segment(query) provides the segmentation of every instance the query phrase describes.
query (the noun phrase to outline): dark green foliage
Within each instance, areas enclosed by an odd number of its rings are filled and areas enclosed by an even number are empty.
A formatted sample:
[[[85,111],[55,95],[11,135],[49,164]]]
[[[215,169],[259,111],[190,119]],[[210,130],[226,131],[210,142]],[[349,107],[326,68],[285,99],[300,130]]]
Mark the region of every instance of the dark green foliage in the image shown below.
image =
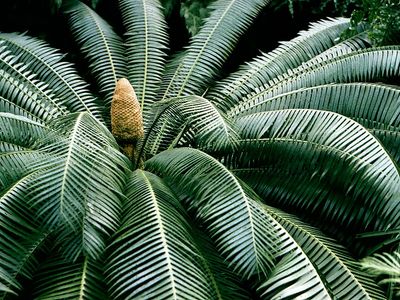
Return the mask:
[[[400,41],[400,2],[396,0],[319,0],[318,2],[309,0],[289,0],[283,1],[273,0],[271,6],[277,11],[288,8],[293,18],[298,18],[307,14],[311,14],[317,16],[326,15],[351,17],[351,23],[349,29],[343,33],[343,38],[347,38],[359,31],[359,25],[367,26],[367,31],[370,38],[374,45],[385,45],[398,44]]]
[[[175,0],[162,0],[162,3],[165,9],[165,14],[169,17],[174,9],[178,9],[181,16],[185,19],[186,28],[191,36],[195,35],[199,30],[204,21],[204,19],[208,17],[210,13],[210,11],[208,7],[210,3],[214,2],[216,0],[185,0],[181,1]]]
[[[375,45],[385,45],[398,44],[400,41],[400,2],[397,0],[384,0],[380,1],[372,0],[362,0],[361,5],[351,14],[351,26],[349,29],[348,34],[353,31],[356,31],[358,25],[366,23],[368,27],[367,31],[369,36]]]

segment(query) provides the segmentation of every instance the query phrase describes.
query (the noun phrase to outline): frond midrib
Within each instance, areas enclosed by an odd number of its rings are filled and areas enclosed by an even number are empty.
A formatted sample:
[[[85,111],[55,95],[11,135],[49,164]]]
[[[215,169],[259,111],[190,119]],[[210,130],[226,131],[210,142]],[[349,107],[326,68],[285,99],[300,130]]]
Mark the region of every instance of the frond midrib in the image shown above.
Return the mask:
[[[157,224],[158,224],[157,228],[160,233],[161,240],[165,255],[166,261],[167,259],[168,272],[171,284],[173,299],[178,300],[176,283],[175,280],[175,273],[170,255],[170,250],[167,241],[163,221],[157,201],[157,199],[150,181],[146,175],[142,170],[136,171],[141,175],[146,185],[151,196],[151,201],[153,205],[156,216]]]
[[[7,39],[7,41],[17,47],[22,49],[27,52],[38,60],[49,69],[52,70],[52,73],[55,74],[58,79],[59,80],[63,82],[75,96],[76,98],[80,99],[80,103],[84,106],[87,111],[90,112],[90,110],[86,104],[80,96],[75,90],[69,83],[69,82],[65,80],[63,76],[60,75],[58,71],[49,64],[39,56],[37,55],[28,48],[24,47],[21,47],[20,45],[9,39]],[[2,38],[6,39],[4,37],[4,36]]]
[[[60,112],[65,113],[65,109],[59,106],[59,105],[53,98],[48,95],[34,82],[26,77],[27,76],[18,69],[20,68],[16,68],[11,65],[10,64],[9,62],[2,57],[0,56],[1,61],[8,66],[9,69],[13,70],[13,72],[16,72],[20,78],[21,78],[25,79],[23,80],[30,83],[36,90],[39,93],[51,102],[59,111]],[[5,73],[9,74],[9,73],[3,70]]]
[[[375,48],[365,49],[349,53],[319,62],[316,62],[316,65],[314,64],[307,65],[307,62],[295,69],[295,72],[280,79],[276,81],[273,80],[269,83],[260,88],[261,91],[252,93],[248,99],[252,99],[262,97],[271,91],[275,89],[277,85],[287,82],[290,82],[293,78],[314,72],[323,70],[324,67],[333,63],[344,61],[349,58],[353,56],[363,55],[367,53],[378,51],[400,51],[400,46],[385,46]]]
[[[351,158],[357,161],[362,162],[366,165],[370,167],[374,166],[372,163],[368,162],[357,156],[353,154],[328,145],[323,145],[316,142],[291,138],[258,138],[256,139],[244,139],[240,141],[245,143],[251,141],[257,141],[266,142],[270,144],[273,144],[274,142],[278,142],[298,144],[307,144],[325,151],[325,152],[334,153],[339,155],[343,155],[347,157]],[[380,174],[387,176],[382,170],[379,170]],[[382,149],[385,152],[388,159],[391,160],[391,159],[386,152]]]
[[[313,240],[318,241],[318,244],[322,247],[327,251],[328,251],[330,255],[334,257],[336,262],[337,262],[345,269],[347,274],[356,282],[358,287],[362,290],[364,295],[369,297],[366,299],[371,299],[365,289],[358,280],[349,269],[335,253],[327,246],[322,242],[320,240],[316,235],[308,231],[300,225],[294,223],[291,219],[280,214],[274,209],[266,205],[264,206],[273,218],[279,223],[276,217],[282,219],[286,222],[290,224],[291,226],[301,230],[305,235],[312,236]],[[314,267],[314,268],[320,276],[322,278],[323,278],[322,274],[319,269],[317,265],[311,260],[309,260]],[[303,251],[303,252],[308,258],[308,255]]]
[[[70,162],[74,146],[75,139],[77,139],[77,133],[79,129],[79,126],[82,120],[83,114],[84,113],[80,113],[77,118],[73,129],[69,137],[70,137],[68,149],[65,159],[65,164],[64,162],[65,167],[62,169],[64,169],[61,182],[60,199],[60,213],[65,219],[68,223],[68,219],[64,212],[63,206],[64,198],[64,191],[66,183],[68,170],[70,165]]]
[[[90,10],[88,6],[84,5],[83,5],[86,11],[88,11],[90,15],[96,26],[96,28],[100,35],[103,43],[105,47],[108,59],[108,60],[110,63],[110,65],[115,83],[117,83],[118,77],[117,79],[116,71],[114,67],[114,64],[110,49],[108,45],[107,40],[97,20],[96,15],[94,15],[94,11]]]
[[[208,35],[206,40],[203,43],[203,45],[196,57],[184,79],[181,87],[177,95],[181,95],[195,67],[206,47],[213,36],[213,35],[216,30],[235,1],[236,0],[231,0],[231,1],[224,11],[219,19]],[[181,63],[181,65],[184,61],[184,59]],[[174,75],[173,79],[175,77],[175,73]]]

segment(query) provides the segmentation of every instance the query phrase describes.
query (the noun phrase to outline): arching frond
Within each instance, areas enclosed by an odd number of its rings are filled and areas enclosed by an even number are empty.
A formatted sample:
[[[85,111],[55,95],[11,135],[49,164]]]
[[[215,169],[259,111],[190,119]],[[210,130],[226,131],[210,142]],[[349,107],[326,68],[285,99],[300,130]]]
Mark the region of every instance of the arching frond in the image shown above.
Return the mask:
[[[45,121],[48,121],[58,116],[66,114],[66,109],[48,88],[46,84],[38,80],[35,75],[28,71],[26,65],[19,63],[17,58],[6,51],[4,46],[0,48],[0,96],[8,100],[36,117]]]
[[[230,112],[231,117],[241,116],[257,112],[287,109],[312,109],[333,111],[353,119],[367,128],[384,144],[385,148],[392,156],[395,162],[400,163],[400,151],[398,145],[400,142],[400,90],[394,86],[390,86],[381,84],[361,83],[351,83],[347,84],[334,84],[320,85],[307,88],[303,88],[269,98],[260,101],[256,100],[242,103],[233,108]]]
[[[39,264],[38,259],[39,255],[37,254],[41,249],[47,237],[47,233],[40,233],[35,235],[31,234],[28,241],[21,243],[6,241],[2,238],[0,238],[1,252],[2,257],[0,260],[0,265],[1,281],[5,281],[0,283],[0,299],[6,299],[10,294],[17,294],[23,287],[18,283],[23,279],[31,279]],[[11,244],[13,248],[9,248]]]
[[[298,220],[295,216],[286,214],[278,210],[271,207],[264,206],[267,212],[282,226],[283,226],[296,242],[317,270],[318,274],[322,279],[333,299],[337,298],[348,299],[386,299],[382,291],[371,278],[361,271],[356,260],[351,257],[347,250],[336,241],[323,235],[319,230],[308,225]]]
[[[126,188],[126,194],[127,198],[125,202],[123,223],[109,249],[107,269],[107,279],[113,299],[141,298],[150,299],[179,299],[183,298],[198,299],[213,299],[213,293],[206,274],[202,269],[200,253],[196,247],[190,233],[190,227],[179,201],[169,188],[155,175],[141,170],[137,170],[129,177]]]
[[[97,84],[104,99],[104,103],[107,108],[110,106],[113,93],[118,79],[126,77],[126,63],[125,50],[122,39],[116,34],[110,25],[88,6],[78,1],[73,6],[66,9],[72,32],[83,53],[88,61],[90,70],[95,79]]]
[[[275,229],[269,233],[276,235],[277,239],[274,246],[276,262],[267,278],[259,277],[255,284],[255,286],[262,299],[280,299],[285,298],[292,299],[296,298],[301,299],[330,299],[330,292],[327,285],[323,282],[323,278],[319,275],[318,270],[297,242],[293,238],[284,227],[279,224],[259,202],[253,202],[254,207],[262,217],[265,220]],[[248,186],[244,185],[242,187],[251,195],[255,193],[250,190]]]
[[[0,97],[0,113],[8,113],[16,115],[25,117],[34,121],[43,123],[45,123],[41,120],[36,116],[34,114],[18,105],[13,101],[11,101],[1,96]]]
[[[319,85],[306,88],[302,88],[260,101],[255,101],[253,106],[248,102],[240,104],[230,111],[230,117],[242,116],[254,113],[266,111],[289,109],[311,109],[331,111],[338,113],[353,119],[368,128],[373,128],[374,124],[379,124],[396,127],[400,127],[400,89],[395,86],[391,86],[377,83],[353,83],[331,84]]]
[[[8,113],[4,113],[0,112],[0,126],[2,130],[0,132],[0,141],[11,143],[17,145],[28,148],[32,147],[36,142],[44,137],[51,132],[51,129],[46,126],[21,116],[16,115]]]
[[[37,151],[25,150],[17,150],[13,151],[5,152],[0,153],[0,194],[7,188],[18,180],[22,177],[31,172],[34,171],[34,168],[30,167],[35,161],[42,160],[47,158],[47,156]]]
[[[99,261],[95,261],[87,257],[81,258],[77,261],[73,263],[66,261],[61,257],[56,257],[49,260],[43,265],[35,276],[34,292],[33,296],[37,299],[45,299],[49,300],[58,299],[88,299],[105,300],[109,298],[104,291],[105,282],[103,276],[103,264]]]
[[[362,230],[368,227],[380,228],[395,227],[400,223],[398,195],[400,186],[400,176],[394,164],[379,142],[365,129],[357,123],[343,116],[330,112],[310,110],[283,110],[250,115],[238,119],[237,125],[244,140],[240,151],[230,158],[224,160],[234,168],[245,168],[244,172],[238,175],[248,181],[252,178],[256,178],[252,185],[268,203],[283,205],[288,209],[295,209],[304,213],[318,213],[318,220],[326,224],[333,222],[348,229],[348,236],[354,230]]]
[[[221,112],[210,102],[206,99],[198,96],[189,96],[185,97],[180,97],[158,102],[155,107],[155,116],[151,126],[147,131],[143,147],[145,152],[153,155],[175,144],[179,143],[179,138],[190,130],[190,135],[185,138],[190,140],[185,143],[191,143],[217,150],[229,148],[231,149],[235,147],[238,137],[231,123],[222,112]]]
[[[206,234],[194,227],[194,224],[192,227],[194,239],[201,254],[200,258],[213,292],[213,299],[249,299],[251,298],[247,290],[244,289],[244,285],[240,281],[240,277],[235,274],[229,269],[228,265],[221,255],[220,256],[212,241]]]
[[[34,173],[24,177],[13,185],[4,193],[0,197],[0,289],[0,296],[2,299],[10,293],[17,294],[22,287],[20,283],[21,278],[31,278],[37,266],[36,255],[36,251],[41,248],[48,234],[37,229],[37,223],[32,217],[32,211],[27,204],[27,191],[35,175]]]
[[[30,191],[30,203],[38,212],[38,217],[42,218],[44,226],[52,230],[63,228],[63,233],[68,235],[70,231],[75,244],[66,239],[63,241],[66,248],[76,249],[76,243],[80,243],[79,249],[92,257],[97,257],[104,247],[104,238],[117,228],[120,210],[119,194],[122,188],[124,168],[128,167],[122,153],[117,152],[115,141],[105,127],[98,122],[87,113],[70,114],[63,119],[59,118],[52,126],[63,138],[54,139],[50,136],[41,142],[47,146],[40,150],[55,155],[51,159],[36,162],[31,165],[38,170],[38,174]],[[71,250],[75,257],[79,254]]]
[[[222,109],[226,109],[235,103],[240,102],[243,97],[262,85],[296,67],[335,45],[335,41],[340,35],[349,25],[349,19],[343,18],[323,20],[310,24],[310,30],[300,32],[297,37],[287,42],[281,42],[281,45],[271,52],[261,54],[232,74],[226,78],[220,81],[212,88],[208,94],[211,99]],[[357,47],[352,44],[362,44],[362,38],[359,43],[353,43],[344,48],[350,51]]]
[[[251,22],[270,0],[218,0],[210,5],[211,15],[205,21],[199,32],[193,37],[183,55],[177,56],[178,60],[173,60],[169,65],[166,74],[163,79],[164,86],[162,87],[161,94],[162,99],[195,94],[202,94],[205,90],[207,85],[214,77],[219,69],[232,51],[239,37],[249,26]]]
[[[196,211],[196,216],[203,222],[207,224],[207,230],[213,239],[217,248],[233,269],[244,277],[250,277],[257,274],[267,275],[273,267],[275,236],[273,226],[261,216],[255,205],[248,197],[237,179],[219,162],[210,156],[198,150],[189,148],[180,148],[162,152],[146,162],[146,166],[160,174],[175,187],[190,195],[193,200],[189,205]]]
[[[149,118],[148,114],[151,104],[156,100],[157,92],[160,86],[165,63],[165,52],[168,40],[166,29],[166,24],[159,0],[144,0],[138,1],[124,0],[120,0],[120,7],[122,16],[126,30],[126,42],[128,70],[128,78],[134,88],[140,104],[142,108],[145,120]]]
[[[400,166],[400,146],[399,148],[400,141],[400,132],[399,127],[389,126],[375,126],[375,128],[371,129],[370,132],[381,141],[385,148],[391,156],[394,162],[396,162],[398,167]]]
[[[38,79],[48,84],[48,86],[59,100],[69,111],[76,112],[88,111],[95,117],[101,120],[101,110],[96,103],[96,100],[87,88],[87,84],[80,78],[72,64],[62,61],[63,55],[43,41],[35,38],[20,34],[10,33],[1,33],[0,38],[7,50],[11,51],[14,55],[18,56],[18,61],[24,63],[32,73],[36,74]]]
[[[343,83],[358,82],[362,81],[367,82],[380,81],[382,78],[399,76],[400,71],[400,48],[397,46],[388,46],[386,47],[374,48],[352,52],[341,56],[337,56],[317,63],[311,61],[310,65],[305,64],[274,80],[267,85],[258,89],[244,100],[253,103],[285,93],[299,89],[304,88],[331,83]]]

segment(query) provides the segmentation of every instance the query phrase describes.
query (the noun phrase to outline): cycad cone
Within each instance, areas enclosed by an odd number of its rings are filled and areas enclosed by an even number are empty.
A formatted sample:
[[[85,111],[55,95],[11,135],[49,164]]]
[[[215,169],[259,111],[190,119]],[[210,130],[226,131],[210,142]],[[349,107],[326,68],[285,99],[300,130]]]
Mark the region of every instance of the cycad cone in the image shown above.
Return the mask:
[[[112,133],[120,145],[124,154],[128,156],[132,160],[136,160],[136,146],[138,141],[143,138],[144,134],[142,113],[141,112],[140,106],[133,88],[129,81],[125,78],[122,78],[117,82],[111,105],[111,123]]]

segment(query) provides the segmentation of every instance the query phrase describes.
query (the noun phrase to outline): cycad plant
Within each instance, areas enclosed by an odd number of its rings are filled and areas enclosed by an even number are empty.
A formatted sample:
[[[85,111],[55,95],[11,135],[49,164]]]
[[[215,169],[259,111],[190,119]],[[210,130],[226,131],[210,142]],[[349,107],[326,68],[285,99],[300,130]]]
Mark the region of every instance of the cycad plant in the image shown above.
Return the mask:
[[[166,23],[158,0],[119,0],[119,6],[126,34],[120,37],[107,22],[85,4],[76,2],[64,9],[74,39],[80,47],[95,85],[88,85],[61,53],[45,42],[25,34],[5,33],[0,34],[0,288],[2,298],[45,299],[386,299],[385,294],[356,261],[364,255],[390,248],[400,223],[399,188],[400,89],[397,85],[400,73],[400,50],[398,46],[372,47],[363,32],[341,42],[339,37],[349,24],[349,20],[341,18],[320,21],[271,52],[262,54],[223,79],[220,72],[239,38],[267,4],[267,0],[217,0],[212,4],[210,16],[182,52],[167,56],[168,40]]]

